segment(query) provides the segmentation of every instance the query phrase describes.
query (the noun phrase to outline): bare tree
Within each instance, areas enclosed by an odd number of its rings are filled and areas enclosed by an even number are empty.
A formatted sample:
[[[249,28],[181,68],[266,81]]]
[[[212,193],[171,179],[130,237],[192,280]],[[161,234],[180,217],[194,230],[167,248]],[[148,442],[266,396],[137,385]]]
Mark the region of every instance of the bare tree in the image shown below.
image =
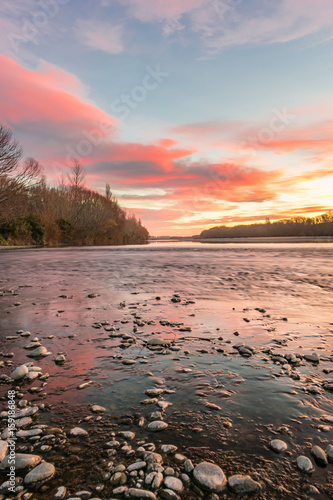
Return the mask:
[[[71,201],[72,209],[71,208],[72,215],[71,219],[74,224],[78,223],[83,210],[84,200],[83,193],[84,189],[85,171],[77,159],[73,158],[73,165],[70,169],[70,171],[67,175],[69,182],[69,192]]]
[[[13,173],[17,168],[20,160],[22,156],[23,152],[21,147],[17,141],[13,139],[12,132],[10,129],[0,125],[0,175],[7,175]]]
[[[112,193],[111,188],[109,183],[106,183],[105,188],[105,196],[107,200],[111,200],[112,198]]]
[[[21,196],[27,192],[29,188],[33,185],[34,181],[38,179],[40,174],[41,174],[42,168],[38,161],[32,158],[27,158],[22,165],[16,167],[18,170],[15,175],[10,175],[0,174],[0,206],[9,202],[15,197]]]
[[[12,130],[0,124],[0,206],[6,206],[14,197],[18,203],[18,197],[26,194],[28,189],[39,176],[41,172],[41,166],[34,158],[27,158],[25,161],[21,162],[23,152],[21,147],[17,141],[13,139]]]
[[[74,190],[79,190],[83,188],[84,186],[84,182],[86,174],[83,168],[79,162],[76,158],[73,158],[73,165],[70,169],[70,171],[67,175],[70,185]]]

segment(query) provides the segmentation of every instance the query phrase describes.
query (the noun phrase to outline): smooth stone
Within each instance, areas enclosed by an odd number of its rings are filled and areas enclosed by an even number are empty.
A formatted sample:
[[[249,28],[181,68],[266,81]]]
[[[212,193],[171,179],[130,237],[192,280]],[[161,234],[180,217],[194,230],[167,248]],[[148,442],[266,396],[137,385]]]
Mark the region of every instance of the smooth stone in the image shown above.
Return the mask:
[[[317,353],[315,352],[314,352],[310,354],[305,354],[304,357],[305,360],[315,363],[319,363],[320,359]]]
[[[280,453],[286,450],[287,449],[287,445],[284,441],[277,439],[270,441],[269,445],[272,450],[277,453]]]
[[[172,403],[165,401],[157,401],[157,403],[156,403],[158,407],[162,409],[166,409],[168,406],[172,405]]]
[[[191,460],[187,459],[184,463],[184,468],[187,474],[191,473],[192,471],[193,473],[194,468],[193,464]]]
[[[173,476],[175,473],[174,469],[170,467],[167,467],[164,471],[164,475],[167,476]]]
[[[44,432],[39,428],[35,428],[37,429],[21,430],[17,431],[16,436],[22,438],[30,437],[40,435]]]
[[[327,457],[329,462],[332,463],[333,463],[333,446],[329,444],[326,449]]]
[[[317,445],[316,445],[312,447],[311,452],[311,453],[315,459],[315,460],[318,464],[326,466],[328,464],[328,460],[327,459],[326,454],[322,448]]]
[[[163,463],[163,459],[161,455],[160,454],[149,451],[148,451],[143,454],[144,461],[145,461],[149,464],[161,464]]]
[[[296,461],[298,469],[303,472],[305,473],[309,473],[313,472],[314,468],[312,463],[310,459],[305,456],[299,456]]]
[[[59,488],[58,486],[56,493],[54,495],[54,499],[63,499],[66,495],[67,492],[66,487],[62,486],[60,486]]]
[[[194,468],[193,475],[194,480],[198,486],[205,490],[212,492],[221,492],[226,484],[227,480],[224,473],[220,467],[214,464],[206,462],[202,462]]]
[[[177,453],[176,453],[173,458],[176,463],[180,464],[184,463],[187,460],[185,456],[181,454]]]
[[[105,412],[106,410],[107,409],[103,407],[98,405],[93,405],[91,409],[93,412],[97,413],[101,412]]]
[[[126,440],[133,440],[135,436],[135,433],[130,431],[121,431],[116,434],[119,436],[120,436]]]
[[[150,397],[156,397],[163,393],[164,392],[163,389],[151,388],[152,389],[147,389],[144,393]]]
[[[127,467],[127,471],[130,472],[142,469],[145,467],[146,467],[147,463],[144,461],[139,461],[141,462],[136,462],[132,464]]]
[[[24,479],[24,483],[27,485],[32,485],[39,482],[43,481],[43,482],[48,480],[52,478],[54,475],[56,470],[53,464],[45,462],[39,465],[27,474]]]
[[[152,492],[145,490],[134,488],[130,488],[128,491],[129,497],[132,498],[136,498],[144,500],[157,500],[156,495]]]
[[[33,341],[31,342],[25,346],[24,345],[24,349],[30,350],[31,349],[35,349],[40,346],[41,346],[41,343],[36,341]]]
[[[10,376],[13,380],[19,380],[23,378],[28,372],[28,367],[25,365],[21,365],[14,370]]]
[[[34,407],[27,407],[17,411],[14,417],[16,419],[20,419],[26,417],[30,417],[36,413],[37,413],[39,409],[37,406],[32,406]]]
[[[180,500],[179,494],[178,496],[177,493],[170,489],[161,489],[159,492],[160,496],[165,500]]]
[[[119,496],[123,496],[128,490],[129,489],[125,486],[120,486],[116,488],[112,491],[113,496],[114,495]]]
[[[78,386],[77,387],[78,390],[81,390],[91,386],[94,382],[92,381],[87,381],[89,382],[85,382],[81,384]]]
[[[228,479],[228,484],[230,488],[234,493],[239,494],[248,494],[253,493],[257,491],[261,488],[259,483],[253,480],[250,476],[246,475],[234,475]]]
[[[66,362],[66,357],[62,354],[58,355],[55,359],[55,363],[60,364],[62,364]]]
[[[125,472],[115,472],[112,476],[110,480],[111,485],[116,486],[118,486],[126,484],[127,480],[127,476],[123,473]]]
[[[15,458],[15,468],[18,470],[29,468],[31,468],[35,466],[40,462],[42,458],[41,457],[37,455],[27,454],[22,454],[16,453]],[[12,464],[9,463],[9,456],[8,454],[0,464],[0,470],[4,470],[9,469]]]
[[[35,371],[30,371],[25,375],[24,380],[28,382],[32,382],[34,380],[39,377],[39,372]]]
[[[220,408],[219,406],[209,402],[208,401],[205,405],[205,407],[206,407],[213,410],[219,411],[221,410],[221,406]]]
[[[168,424],[162,421],[160,421],[156,420],[148,424],[147,429],[148,431],[153,432],[158,432],[164,430],[168,427]]]
[[[85,430],[79,427],[75,427],[70,430],[70,435],[75,436],[83,436],[88,435],[88,432]]]
[[[47,350],[44,346],[40,346],[30,352],[29,357],[37,357],[46,356],[49,354]]]
[[[8,445],[7,441],[0,440],[0,462],[2,462],[2,461],[5,457],[7,455]]]
[[[149,340],[148,339],[147,345],[150,346],[170,346],[171,342],[170,340],[157,338],[153,338]]]
[[[122,363],[124,365],[132,365],[136,364],[136,360],[135,360],[125,359],[127,360],[123,360]]]
[[[164,483],[164,484],[168,490],[169,489],[177,493],[181,493],[182,492],[184,487],[182,481],[175,477],[169,476],[165,478]]]
[[[152,421],[157,420],[163,420],[163,416],[161,412],[159,411],[155,411],[148,415],[148,420]]]
[[[308,495],[320,495],[320,491],[313,485],[307,485],[305,489],[305,493]]]
[[[106,445],[107,448],[119,448],[120,446],[120,442],[115,440],[113,441],[107,442]]]
[[[161,472],[157,472],[153,479],[152,484],[152,489],[156,490],[157,488],[158,490],[163,482],[163,474]]]

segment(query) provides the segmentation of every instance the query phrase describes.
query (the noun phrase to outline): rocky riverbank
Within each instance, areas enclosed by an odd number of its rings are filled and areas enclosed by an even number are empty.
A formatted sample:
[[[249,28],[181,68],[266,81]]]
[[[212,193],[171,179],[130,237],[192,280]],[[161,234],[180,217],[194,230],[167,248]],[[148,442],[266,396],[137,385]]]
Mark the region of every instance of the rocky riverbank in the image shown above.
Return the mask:
[[[48,384],[50,374],[43,369],[44,360],[51,358],[56,368],[69,368],[70,360],[66,352],[53,352],[49,351],[54,335],[40,338],[27,331],[20,330],[6,336],[5,343],[15,352],[2,352],[0,379],[4,404],[13,393],[15,402],[14,425],[10,409],[1,412],[0,471],[0,495],[7,498],[36,499],[70,498],[75,500],[88,498],[199,499],[235,498],[239,495],[251,495],[255,498],[271,499],[277,490],[280,498],[311,498],[313,494],[320,498],[329,498],[333,491],[332,477],[333,447],[327,438],[332,432],[333,414],[323,416],[310,424],[323,436],[315,445],[311,436],[305,436],[302,444],[296,444],[292,426],[258,425],[264,454],[236,453],[226,442],[234,432],[232,420],[225,416],[217,417],[225,405],[214,403],[217,392],[221,401],[235,397],[236,391],[218,385],[198,381],[197,392],[206,413],[186,409],[177,413],[169,420],[170,397],[175,394],[174,385],[150,371],[146,371],[146,386],[142,391],[139,409],[128,408],[128,413],[115,418],[105,407],[97,404],[74,404],[69,401],[49,403]],[[273,340],[276,350],[269,347],[254,347],[238,340],[239,331],[232,332],[234,343],[218,334],[211,338],[198,338],[189,343],[191,328],[181,322],[159,321],[160,325],[188,335],[177,341],[152,333],[147,340],[139,329],[151,324],[156,329],[155,319],[145,320],[137,313],[132,314],[132,334],[123,333],[121,325],[129,325],[127,305],[120,302],[123,319],[112,324],[106,321],[92,322],[92,328],[99,331],[104,342],[117,340],[118,346],[112,357],[125,370],[132,370],[135,365],[149,365],[160,357],[168,356],[175,361],[184,361],[178,371],[199,381],[203,373],[198,370],[196,364],[187,364],[194,354],[193,349],[202,356],[226,358],[240,358],[245,361],[259,358],[274,367],[274,377],[287,377],[300,384],[302,392],[313,397],[333,391],[333,381],[327,376],[332,370],[333,356],[325,354],[320,356],[316,350],[306,354],[288,351],[288,337]],[[204,444],[207,433],[221,435],[224,448],[214,450]],[[11,446],[15,442],[15,488],[6,476],[10,472]],[[85,380],[76,385],[75,391],[86,391],[94,385],[94,379]],[[197,436],[191,447],[184,444],[184,431],[189,429]],[[185,306],[195,302],[174,294],[169,302]],[[15,361],[16,353],[23,349],[30,360],[18,366]],[[316,370],[322,364],[323,381],[314,380],[310,367]],[[240,386],[245,380],[229,372],[228,377]],[[142,354],[130,357],[126,354],[140,345]],[[257,313],[265,316],[266,310],[258,308]],[[88,298],[97,298],[98,294],[91,293]],[[320,471],[327,471],[325,481]],[[14,302],[13,307],[19,307],[22,303]],[[250,322],[249,318],[242,318],[245,323]],[[306,377],[300,372],[306,368]],[[42,344],[48,340],[48,348]]]
[[[251,497],[259,500],[316,498],[326,500],[333,496],[332,436],[333,338],[329,303],[331,286],[325,264],[312,276],[318,252],[309,253],[310,269],[306,260],[297,258],[302,267],[287,267],[284,253],[283,264],[276,249],[265,261],[265,251],[241,253],[238,249],[223,253],[223,271],[219,271],[218,251],[191,254],[191,265],[187,267],[188,251],[178,252],[170,263],[170,251],[156,254],[148,248],[137,250],[31,250],[4,254],[7,276],[0,289],[0,313],[2,336],[0,342],[0,395],[2,403],[0,453],[0,498],[32,500],[53,499],[179,498],[184,500]],[[9,463],[15,448],[15,494],[8,482],[13,476]]]

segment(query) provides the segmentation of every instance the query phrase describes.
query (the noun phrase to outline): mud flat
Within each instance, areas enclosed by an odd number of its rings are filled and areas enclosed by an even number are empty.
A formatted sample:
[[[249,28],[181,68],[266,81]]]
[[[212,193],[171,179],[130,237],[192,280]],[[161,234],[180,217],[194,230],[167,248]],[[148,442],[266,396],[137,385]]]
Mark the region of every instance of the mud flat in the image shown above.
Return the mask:
[[[333,249],[313,248],[260,249],[247,247],[225,251],[194,247],[144,249],[31,250],[6,252],[0,292],[1,335],[0,378],[1,387],[0,494],[7,498],[37,499],[78,498],[216,499],[221,498],[333,498],[333,368],[330,265]],[[9,432],[8,405],[15,390],[15,494],[9,488],[8,478],[12,438]]]

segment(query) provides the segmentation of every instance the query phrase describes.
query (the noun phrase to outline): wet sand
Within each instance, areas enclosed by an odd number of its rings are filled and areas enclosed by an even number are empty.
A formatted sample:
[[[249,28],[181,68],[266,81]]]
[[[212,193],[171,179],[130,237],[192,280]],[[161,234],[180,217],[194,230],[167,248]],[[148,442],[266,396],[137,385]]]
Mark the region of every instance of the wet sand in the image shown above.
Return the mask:
[[[127,466],[140,457],[138,442],[153,443],[159,453],[161,444],[177,445],[179,452],[196,464],[206,460],[219,464],[228,479],[235,474],[249,474],[262,488],[252,498],[310,498],[309,484],[319,489],[316,498],[327,499],[333,495],[332,464],[319,466],[311,452],[315,444],[326,450],[333,441],[332,419],[333,411],[330,373],[333,369],[332,294],[332,244],[206,246],[198,244],[152,245],[146,247],[27,250],[1,253],[3,266],[0,303],[2,337],[0,351],[14,354],[12,358],[3,357],[2,374],[10,375],[16,367],[31,360],[25,347],[35,336],[51,354],[32,362],[50,377],[42,380],[11,382],[2,378],[1,397],[14,385],[31,405],[43,405],[33,418],[32,425],[59,426],[61,433],[50,440],[51,449],[40,452],[41,440],[20,439],[17,444],[56,466],[56,475],[43,485],[38,486],[33,498],[52,498],[57,487],[65,484],[70,495],[103,484],[91,497],[112,498],[114,486],[102,478],[111,470],[107,458]],[[130,449],[109,456],[105,448],[111,433],[122,430],[136,433]],[[157,433],[148,432],[149,415],[159,410],[168,427]],[[180,498],[210,498],[208,493],[198,492],[189,473],[190,481]],[[301,473],[295,462],[301,454],[312,460],[314,471],[310,474]],[[171,465],[179,476],[185,471],[172,454],[163,457],[163,467]],[[269,446],[274,438],[287,443],[287,450],[277,455]],[[163,390],[150,405],[142,404],[147,397],[145,391],[153,388]],[[71,437],[69,431],[77,425],[88,431],[87,437]],[[217,498],[237,498],[228,486]],[[91,409],[94,403],[106,409],[98,417]],[[147,345],[153,339],[163,339],[165,344],[157,347]],[[60,365],[53,360],[62,352],[66,361]],[[88,380],[93,384],[81,391],[76,388]],[[171,403],[164,409],[157,407],[160,402]],[[27,330],[32,333],[28,338],[20,335]]]

